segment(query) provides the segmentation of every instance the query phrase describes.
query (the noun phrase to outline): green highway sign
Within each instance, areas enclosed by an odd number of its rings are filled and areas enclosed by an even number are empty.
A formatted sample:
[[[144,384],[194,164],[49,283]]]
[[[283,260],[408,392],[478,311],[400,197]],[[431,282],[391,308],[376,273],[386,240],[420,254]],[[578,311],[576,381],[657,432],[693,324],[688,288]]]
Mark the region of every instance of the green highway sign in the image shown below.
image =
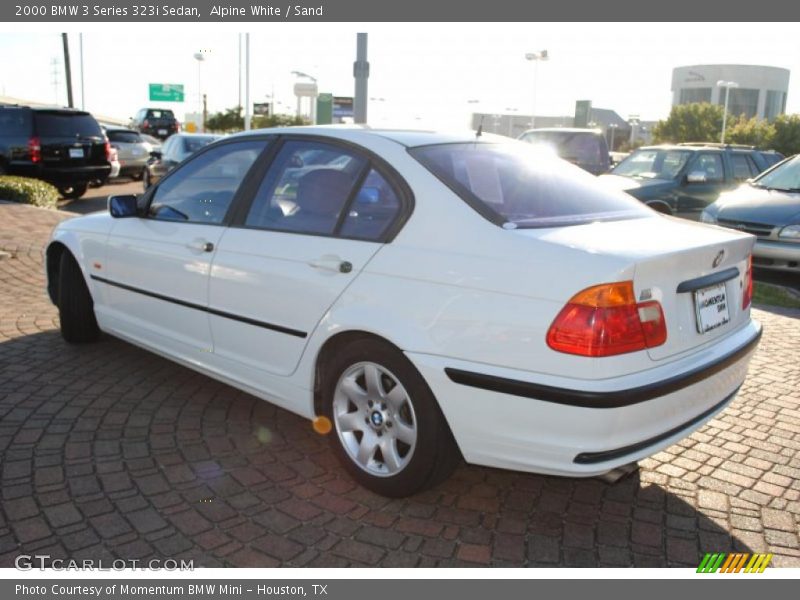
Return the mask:
[[[184,102],[184,88],[183,84],[165,84],[151,83],[149,86],[149,100],[152,101],[177,102]]]

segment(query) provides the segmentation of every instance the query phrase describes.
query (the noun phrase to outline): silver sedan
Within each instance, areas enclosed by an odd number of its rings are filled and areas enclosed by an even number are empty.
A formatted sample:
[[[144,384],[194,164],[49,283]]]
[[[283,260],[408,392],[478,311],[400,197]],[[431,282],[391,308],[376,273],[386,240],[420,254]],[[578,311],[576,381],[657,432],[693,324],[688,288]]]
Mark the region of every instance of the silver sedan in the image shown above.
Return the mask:
[[[129,129],[117,128],[106,128],[106,134],[112,147],[117,149],[120,166],[120,176],[131,177],[138,180],[142,178],[151,150],[148,144],[142,137],[140,133]]]

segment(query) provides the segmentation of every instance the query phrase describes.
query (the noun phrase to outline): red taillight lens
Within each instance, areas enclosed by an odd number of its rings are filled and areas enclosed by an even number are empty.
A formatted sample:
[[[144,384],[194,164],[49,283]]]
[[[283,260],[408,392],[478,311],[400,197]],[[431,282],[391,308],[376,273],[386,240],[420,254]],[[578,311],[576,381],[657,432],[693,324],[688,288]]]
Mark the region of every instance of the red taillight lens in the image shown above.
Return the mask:
[[[111,161],[112,155],[112,151],[111,146],[108,140],[106,139],[104,146],[105,153],[105,157],[107,161]]]
[[[41,148],[40,141],[38,137],[33,137],[29,139],[28,144],[29,157],[32,163],[37,163],[41,162],[42,158],[41,153]]]
[[[181,131],[181,126],[180,122],[176,121],[175,126],[176,124],[176,128],[175,129],[177,133],[180,133]]]
[[[145,119],[142,124],[142,127],[145,128],[149,127],[149,121],[146,119]]]
[[[632,282],[627,281],[591,287],[575,295],[560,312],[549,329],[547,336],[547,345],[557,351],[584,356],[601,357],[633,352],[663,344],[667,337],[666,325],[661,305],[654,300],[636,304]]]
[[[742,310],[747,309],[750,305],[752,300],[753,292],[752,263],[752,256],[748,256],[747,268],[745,276],[742,303]]]

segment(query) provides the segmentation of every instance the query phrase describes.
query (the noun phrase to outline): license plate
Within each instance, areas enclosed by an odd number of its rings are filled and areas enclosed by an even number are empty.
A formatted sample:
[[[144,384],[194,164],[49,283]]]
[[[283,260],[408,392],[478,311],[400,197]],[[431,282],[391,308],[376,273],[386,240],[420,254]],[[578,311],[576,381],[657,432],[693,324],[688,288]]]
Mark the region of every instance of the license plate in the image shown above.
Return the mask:
[[[167,130],[165,129],[159,129],[158,132],[159,135],[165,135],[167,134]]]
[[[697,319],[697,328],[699,333],[703,334],[722,326],[730,321],[727,301],[726,290],[724,283],[697,290],[694,294],[695,307]]]
[[[84,156],[84,152],[82,148],[70,148],[69,151],[69,157],[72,158],[83,158]]]

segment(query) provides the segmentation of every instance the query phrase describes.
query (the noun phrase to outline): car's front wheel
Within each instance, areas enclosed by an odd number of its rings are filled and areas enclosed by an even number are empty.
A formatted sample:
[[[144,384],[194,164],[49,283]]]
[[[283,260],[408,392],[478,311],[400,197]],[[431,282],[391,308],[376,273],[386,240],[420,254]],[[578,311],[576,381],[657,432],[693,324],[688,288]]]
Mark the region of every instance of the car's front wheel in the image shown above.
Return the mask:
[[[323,371],[323,396],[327,414],[333,426],[330,436],[334,451],[342,464],[360,484],[376,493],[393,497],[404,497],[433,486],[446,478],[460,461],[460,454],[438,405],[428,385],[412,364],[398,349],[378,340],[365,338],[351,343],[335,355]]]
[[[93,301],[80,268],[73,256],[66,250],[61,253],[59,266],[58,281],[58,303],[61,333],[63,338],[69,343],[85,343],[95,341],[99,337],[100,331],[94,314]]]

